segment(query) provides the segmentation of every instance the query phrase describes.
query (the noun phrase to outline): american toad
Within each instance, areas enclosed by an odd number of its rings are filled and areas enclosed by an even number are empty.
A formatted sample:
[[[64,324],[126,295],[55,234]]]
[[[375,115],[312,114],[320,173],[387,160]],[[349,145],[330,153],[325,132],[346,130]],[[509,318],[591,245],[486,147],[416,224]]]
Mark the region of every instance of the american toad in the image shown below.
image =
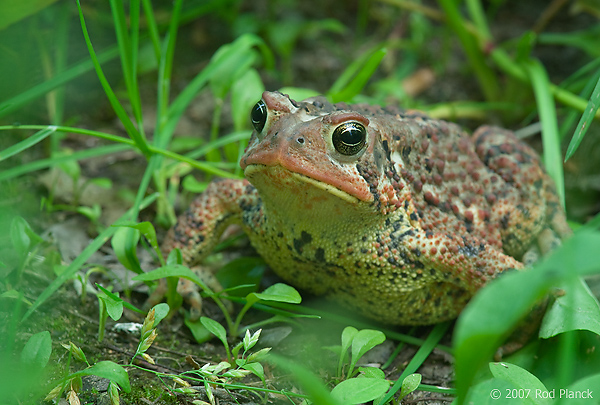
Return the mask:
[[[251,243],[274,271],[288,283],[316,294],[324,294],[365,315],[388,324],[429,324],[456,317],[476,291],[504,271],[521,268],[552,248],[570,232],[552,182],[542,167],[537,154],[507,130],[482,126],[471,137],[455,124],[430,118],[418,111],[404,111],[363,105],[331,104],[321,96],[297,102],[278,92],[266,92],[250,113],[254,131],[240,163],[247,180],[216,180],[197,199],[170,232],[164,247],[181,249],[185,263],[191,264],[201,261],[211,250],[226,227],[234,223],[240,224]]]

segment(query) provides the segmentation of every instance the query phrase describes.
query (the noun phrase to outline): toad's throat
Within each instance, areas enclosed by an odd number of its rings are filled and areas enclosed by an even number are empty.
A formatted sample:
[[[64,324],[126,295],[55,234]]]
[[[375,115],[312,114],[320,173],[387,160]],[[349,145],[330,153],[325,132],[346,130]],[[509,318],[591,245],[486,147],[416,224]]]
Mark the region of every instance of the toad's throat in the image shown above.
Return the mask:
[[[280,165],[269,166],[262,164],[250,164],[245,167],[244,173],[246,177],[257,189],[261,190],[267,187],[297,189],[300,185],[313,186],[305,189],[315,188],[317,192],[323,191],[351,204],[357,204],[359,199],[345,191],[322,181],[297,172],[292,171]]]

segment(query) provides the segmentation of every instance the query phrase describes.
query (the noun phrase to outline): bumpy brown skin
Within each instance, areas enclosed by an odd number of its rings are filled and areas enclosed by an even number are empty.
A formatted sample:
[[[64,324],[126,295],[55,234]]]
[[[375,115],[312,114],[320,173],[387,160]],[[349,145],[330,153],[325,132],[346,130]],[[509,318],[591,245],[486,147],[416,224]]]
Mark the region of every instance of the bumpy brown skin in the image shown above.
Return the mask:
[[[321,97],[296,102],[279,93],[265,92],[262,98],[268,109],[266,125],[260,133],[255,130],[241,162],[248,180],[222,180],[213,182],[180,219],[165,243],[165,249],[180,248],[187,263],[196,263],[206,257],[228,224],[240,223],[253,245],[274,271],[289,283],[317,294],[324,294],[374,319],[391,324],[427,324],[455,318],[476,291],[504,271],[523,268],[524,264],[549,250],[570,232],[550,178],[544,171],[535,152],[508,131],[491,127],[480,128],[470,137],[455,124],[429,118],[420,112],[391,110],[361,105],[331,104]],[[359,122],[367,128],[366,146],[354,156],[346,156],[337,152],[331,138],[335,128],[348,121]]]

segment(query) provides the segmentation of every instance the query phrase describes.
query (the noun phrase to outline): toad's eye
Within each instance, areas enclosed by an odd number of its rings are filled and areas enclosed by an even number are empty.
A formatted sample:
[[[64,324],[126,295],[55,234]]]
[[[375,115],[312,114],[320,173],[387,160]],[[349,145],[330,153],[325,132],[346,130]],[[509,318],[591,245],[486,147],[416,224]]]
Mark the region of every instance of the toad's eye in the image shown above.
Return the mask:
[[[351,122],[347,122],[337,127],[334,131],[332,137],[332,141],[336,151],[343,155],[349,156],[354,155],[361,151],[366,143],[366,131],[365,126],[358,122],[352,121]]]
[[[252,124],[255,130],[259,133],[263,130],[267,119],[267,108],[263,100],[259,100],[254,106],[251,111],[250,115]]]

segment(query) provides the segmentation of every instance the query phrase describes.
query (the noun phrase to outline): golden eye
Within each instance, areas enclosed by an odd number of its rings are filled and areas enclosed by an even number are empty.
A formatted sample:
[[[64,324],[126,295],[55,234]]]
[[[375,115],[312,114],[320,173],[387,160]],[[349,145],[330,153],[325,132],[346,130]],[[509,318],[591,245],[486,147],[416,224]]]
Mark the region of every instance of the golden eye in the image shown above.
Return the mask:
[[[365,126],[358,122],[352,121],[339,125],[334,131],[332,137],[332,142],[337,152],[343,155],[350,156],[356,154],[362,150],[366,143],[366,131]]]
[[[250,115],[252,124],[255,130],[259,133],[263,130],[266,122],[268,113],[266,105],[263,100],[259,100],[254,106],[251,111]]]

